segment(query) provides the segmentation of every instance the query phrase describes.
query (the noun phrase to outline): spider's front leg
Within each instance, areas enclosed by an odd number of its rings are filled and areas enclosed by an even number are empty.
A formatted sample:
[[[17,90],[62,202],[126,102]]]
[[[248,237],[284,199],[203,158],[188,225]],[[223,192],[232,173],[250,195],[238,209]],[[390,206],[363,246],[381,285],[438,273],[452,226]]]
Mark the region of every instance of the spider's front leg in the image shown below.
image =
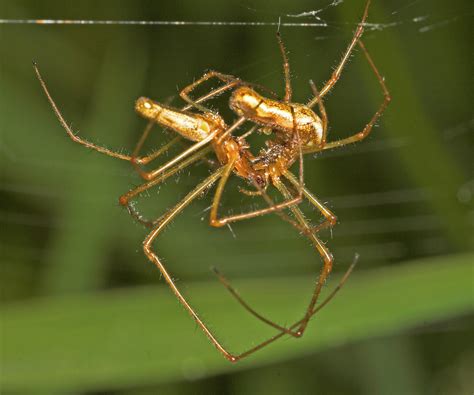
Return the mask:
[[[202,97],[206,98],[200,101],[208,100],[213,97],[217,96],[226,91],[232,89],[236,86],[240,85],[243,82],[239,79],[231,75],[227,75],[216,71],[209,71],[200,78],[191,84],[182,89],[179,94],[182,99],[188,103],[188,106],[184,107],[187,109],[194,107],[205,113],[208,112],[212,112],[211,110],[200,104],[198,100],[194,100],[190,97],[190,93],[195,90],[198,86],[211,79],[216,78],[220,80],[226,84],[211,91]]]

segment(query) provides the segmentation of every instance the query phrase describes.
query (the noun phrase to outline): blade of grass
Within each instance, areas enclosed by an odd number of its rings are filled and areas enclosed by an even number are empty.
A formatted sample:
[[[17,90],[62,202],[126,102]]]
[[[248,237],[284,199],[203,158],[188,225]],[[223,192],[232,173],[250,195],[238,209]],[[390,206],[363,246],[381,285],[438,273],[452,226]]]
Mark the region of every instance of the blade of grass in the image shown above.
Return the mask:
[[[408,329],[473,311],[472,279],[474,255],[470,254],[428,259],[368,272],[355,273],[331,305],[317,316],[303,339],[289,339],[281,341],[236,365],[229,364],[212,347],[165,287],[110,291],[73,297],[53,298],[10,304],[2,309],[2,370],[0,386],[5,392],[17,392],[30,390],[83,390],[119,388],[137,385],[153,384],[186,378],[195,378],[278,361],[309,354],[325,348],[372,337],[396,333]],[[237,343],[239,349],[248,347],[262,338],[258,330],[244,337],[241,333],[252,320],[235,320],[236,314],[226,303],[225,290],[216,282],[192,283],[185,290],[206,314],[205,319],[219,317],[219,324],[214,325],[219,337]],[[265,280],[265,292],[254,292],[255,300],[259,301],[259,308],[274,317],[299,316],[302,305],[295,302],[307,277]],[[235,285],[241,289],[261,289],[262,280],[240,280]],[[264,336],[275,332],[269,329]]]

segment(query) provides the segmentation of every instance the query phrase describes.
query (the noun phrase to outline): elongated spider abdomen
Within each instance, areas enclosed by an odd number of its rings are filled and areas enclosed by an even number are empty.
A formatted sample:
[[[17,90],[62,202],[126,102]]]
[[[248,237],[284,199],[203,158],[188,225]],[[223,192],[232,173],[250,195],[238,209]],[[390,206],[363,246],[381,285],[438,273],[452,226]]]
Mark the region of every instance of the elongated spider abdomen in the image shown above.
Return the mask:
[[[321,145],[324,133],[322,121],[317,114],[305,105],[294,103],[287,103],[266,98],[262,96],[253,89],[247,86],[243,86],[234,90],[230,99],[230,106],[233,111],[251,121],[268,128],[281,131],[289,138],[294,134],[297,129],[303,146],[313,147]]]
[[[150,99],[141,96],[136,102],[135,109],[142,117],[156,122],[177,132],[181,135],[189,140],[196,142],[202,141],[212,133],[218,130],[224,130],[226,127],[224,120],[219,115],[212,113],[198,114],[190,113],[164,106]]]

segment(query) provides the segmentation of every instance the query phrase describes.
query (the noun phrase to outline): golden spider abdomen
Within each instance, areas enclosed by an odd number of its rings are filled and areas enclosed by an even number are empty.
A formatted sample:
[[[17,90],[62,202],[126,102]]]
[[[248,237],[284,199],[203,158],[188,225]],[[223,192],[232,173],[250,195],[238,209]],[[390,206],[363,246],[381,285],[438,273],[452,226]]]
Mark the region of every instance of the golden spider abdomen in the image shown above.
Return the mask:
[[[281,131],[290,137],[295,133],[295,129],[298,131],[302,145],[311,147],[321,145],[323,137],[323,127],[321,119],[309,108],[305,105],[294,103],[287,103],[270,99],[263,97],[250,87],[245,86],[239,88],[234,91],[230,99],[230,108],[239,115],[262,126]]]
[[[172,129],[184,137],[192,141],[197,142],[201,141],[217,130],[224,131],[226,127],[224,120],[216,114],[211,113],[199,114],[189,113],[168,107],[166,107],[150,99],[141,96],[136,102],[135,106],[135,110],[143,117],[153,121],[165,127]]]

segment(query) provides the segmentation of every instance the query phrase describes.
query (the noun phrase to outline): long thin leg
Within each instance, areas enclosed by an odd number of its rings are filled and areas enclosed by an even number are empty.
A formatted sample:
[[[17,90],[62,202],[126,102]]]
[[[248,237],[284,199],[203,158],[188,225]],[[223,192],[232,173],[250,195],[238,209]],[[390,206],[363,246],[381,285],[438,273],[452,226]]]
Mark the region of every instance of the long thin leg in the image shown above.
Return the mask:
[[[318,208],[325,218],[325,222],[314,228],[309,227],[300,210],[296,208],[297,212],[293,211],[295,216],[300,224],[293,224],[296,228],[308,236],[313,242],[323,258],[328,257],[332,261],[332,256],[315,235],[319,230],[334,226],[337,220],[336,216],[327,208],[313,195],[303,186],[303,194],[309,201],[313,205]],[[225,277],[215,269],[214,270],[220,281],[246,310],[262,321],[275,328],[295,337],[302,336],[306,326],[297,331],[293,331],[278,324],[266,318],[256,311],[246,302],[242,298],[233,288]],[[325,278],[320,278],[313,296],[313,298],[307,310],[307,316],[310,317],[310,312],[316,303],[322,286],[325,282]],[[291,172],[287,171],[283,175],[297,188],[301,187],[299,181]],[[281,182],[275,181],[277,187],[287,200],[292,195]],[[224,182],[225,173],[220,181]]]
[[[150,132],[155,124],[155,121],[150,121],[147,125],[134,150],[131,156],[130,162],[138,174],[145,180],[149,179],[147,171],[143,170],[142,166],[147,164],[154,160],[169,150],[173,146],[182,141],[183,139],[180,135],[176,136],[161,147],[157,150],[148,155],[140,157],[139,156],[140,151],[145,141],[148,137]]]
[[[202,182],[179,203],[164,216],[159,223],[150,233],[145,240],[143,244],[144,251],[149,260],[157,267],[177,298],[210,340],[213,345],[223,354],[225,358],[232,362],[236,362],[271,343],[283,336],[286,332],[282,332],[278,334],[247,351],[236,356],[228,352],[224,346],[220,343],[212,332],[208,327],[201,319],[179,290],[172,278],[153,250],[152,245],[156,238],[166,226],[176,216],[197,197],[214,183],[221,175],[225,168],[221,168],[214,173]],[[311,316],[315,314],[323,308],[337,293],[342,287],[352,271],[356,262],[354,261],[338,285],[326,299],[315,309],[311,310]],[[303,319],[292,326],[291,330],[303,323]]]
[[[296,333],[297,336],[302,336],[306,328],[312,312],[318,299],[324,284],[332,269],[333,261],[333,257],[322,241],[316,236],[314,231],[312,231],[301,210],[297,206],[293,206],[289,208],[297,220],[306,231],[305,233],[309,238],[322,257],[324,265],[321,271],[313,293],[313,295],[309,304],[304,318]],[[282,182],[278,180],[274,180],[275,187],[288,199],[291,195],[291,194]]]
[[[149,124],[145,130],[133,154],[129,155],[122,154],[94,144],[76,135],[67,123],[52,97],[44,81],[36,63],[32,63],[38,79],[45,94],[58,120],[69,136],[73,141],[108,156],[138,164],[146,164],[155,159],[182,138],[180,137],[172,140],[166,144],[158,151],[149,155],[139,158],[137,157],[138,151],[151,130],[151,125]],[[199,98],[194,102],[199,103],[208,99],[206,94],[205,96]],[[140,170],[140,174],[144,175],[145,173]]]
[[[191,84],[182,89],[179,94],[182,99],[187,102],[191,106],[196,108],[204,112],[211,112],[211,110],[199,104],[188,95],[200,85],[206,81],[212,78],[218,78],[226,84],[213,91],[212,96],[206,95],[209,97],[216,96],[227,90],[231,89],[236,86],[242,83],[239,79],[233,76],[224,74],[216,71],[209,71],[200,78]]]
[[[304,233],[311,238],[319,231],[325,228],[334,226],[337,221],[337,217],[312,194],[307,189],[303,187],[302,191],[304,195],[312,205],[313,205],[322,213],[325,218],[324,222],[315,228],[310,228],[303,219],[299,224],[293,224],[296,228]],[[260,320],[273,327],[295,337],[300,337],[302,333],[292,331],[266,318],[256,311],[246,302],[242,298],[223,275],[215,269],[214,270],[220,281],[244,308]],[[286,171],[283,175],[297,188],[301,187],[299,181],[290,171]],[[285,198],[289,198],[289,191],[286,191],[286,195]],[[283,193],[284,189],[282,184],[279,188]],[[297,218],[301,218],[303,214],[300,213]],[[221,183],[224,179],[224,175],[221,179]],[[318,247],[318,242],[315,246]]]
[[[219,130],[215,130],[204,139],[192,145],[179,154],[169,161],[158,168],[149,172],[144,172],[141,174],[143,178],[147,180],[151,180],[159,175],[168,169],[172,167],[188,156],[210,143],[219,132]]]
[[[309,101],[308,107],[312,107],[323,97],[329,92],[339,79],[343,69],[345,66],[357,42],[363,34],[365,21],[366,21],[371,0],[367,0],[362,18],[347,49],[346,50],[339,64],[334,71],[329,79],[321,90],[320,94]]]
[[[220,227],[232,222],[243,220],[275,212],[285,220],[297,228],[301,230],[301,227],[285,214],[281,210],[300,203],[302,200],[304,184],[303,167],[303,156],[302,147],[298,130],[296,124],[296,119],[293,108],[291,105],[290,108],[292,113],[293,129],[298,141],[299,155],[299,179],[298,196],[292,196],[282,203],[276,204],[273,201],[263,189],[256,183],[254,183],[258,191],[258,194],[262,196],[269,206],[268,208],[260,209],[245,213],[221,218],[217,218],[217,213],[223,189],[228,178],[231,170],[225,172],[218,187],[215,195],[211,212],[210,224],[213,226]]]
[[[214,266],[212,269],[220,281],[237,301],[250,313],[263,322],[274,328],[284,332],[292,336],[297,337],[296,333],[291,331],[291,330],[279,325],[263,316],[250,306],[240,295],[232,286],[225,276],[216,268]]]
[[[151,130],[156,123],[154,121],[150,121],[147,125],[142,135],[136,145],[132,153],[131,157],[131,161],[134,166],[142,165],[146,165],[160,156],[169,150],[170,148],[183,139],[180,135],[176,136],[161,147],[157,150],[147,155],[139,157],[139,154],[142,148],[144,143],[148,137]],[[141,167],[139,172],[140,174]]]
[[[275,204],[268,194],[255,181],[254,184],[260,194],[267,203],[269,207],[231,216],[229,216],[218,218],[218,210],[222,194],[226,183],[234,166],[234,162],[238,159],[236,158],[229,162],[223,174],[215,194],[210,215],[210,226],[221,227],[229,223],[252,218],[270,213],[275,213],[282,217],[286,221],[290,223],[295,227],[300,228],[298,224],[281,211],[284,209],[299,204],[302,200],[303,176],[303,164],[301,146],[300,144],[300,193],[297,197],[292,196],[281,203]],[[299,137],[296,127],[295,128],[296,132]]]
[[[309,202],[319,210],[326,220],[323,223],[312,229],[313,232],[317,232],[325,228],[334,226],[337,222],[337,218],[335,214],[331,211],[314,196],[307,188],[303,187],[302,191],[304,196],[308,199]],[[298,179],[288,170],[284,174],[285,178],[287,178],[297,189],[299,186]]]
[[[359,257],[357,253],[352,263],[338,284],[332,292],[316,307],[311,311],[311,316],[310,318],[316,314],[324,308],[334,297],[340,290],[342,288],[352,272],[354,268],[357,263]],[[277,334],[246,351],[238,355],[234,356],[236,362],[248,356],[261,349],[274,342],[282,337],[287,334],[285,331],[281,331],[281,332]],[[298,321],[289,327],[288,330],[291,330],[296,328],[303,323],[306,317]]]
[[[122,154],[108,149],[103,147],[98,146],[83,139],[76,135],[66,122],[49,92],[49,91],[39,71],[37,64],[33,62],[33,66],[38,79],[45,94],[54,112],[60,123],[66,131],[69,136],[73,141],[104,154],[112,157],[127,161],[131,161],[131,156]]]
[[[285,83],[285,95],[283,101],[287,103],[291,101],[292,95],[291,80],[290,67],[286,50],[282,39],[279,31],[277,31],[276,36],[280,50],[283,61],[283,67]]]
[[[214,212],[211,211],[211,216],[210,225],[217,227],[221,227],[229,223],[239,221],[264,215],[270,213],[277,213],[286,208],[299,204],[301,201],[301,197],[299,196],[288,199],[281,203],[276,204],[272,201],[266,202],[271,206],[266,208],[255,210],[248,212],[240,214],[218,218],[217,215],[217,211],[220,201],[223,189],[225,182],[223,182],[221,191],[215,195],[213,204]],[[264,191],[262,195],[269,197]],[[290,218],[290,222],[293,222]]]
[[[329,149],[341,146],[359,141],[367,137],[373,128],[375,124],[387,107],[391,100],[391,96],[387,88],[383,78],[380,74],[367,50],[365,46],[361,40],[358,43],[362,49],[366,58],[369,63],[371,68],[375,74],[383,91],[384,99],[378,109],[369,122],[362,131],[352,136],[336,141],[327,143],[322,149]]]
[[[321,143],[322,145],[326,144],[327,132],[328,119],[326,110],[322,99],[318,100],[318,106],[321,117],[322,122],[323,134],[321,139]],[[311,79],[309,83],[315,97],[319,97],[319,92],[315,84]]]
[[[163,217],[159,223],[150,233],[143,242],[144,251],[149,260],[159,269],[163,277],[168,284],[175,295],[183,306],[188,312],[210,340],[215,347],[223,354],[225,358],[232,362],[237,360],[232,354],[228,352],[198,315],[191,305],[187,301],[178,288],[170,275],[156,254],[153,250],[153,242],[165,227],[188,205],[197,197],[210,187],[221,175],[225,168],[220,168],[202,182],[194,189],[180,202]]]
[[[217,96],[228,90],[230,90],[238,86],[243,85],[254,87],[259,89],[268,93],[273,97],[279,97],[276,93],[265,87],[257,84],[244,81],[234,76],[225,74],[215,71],[209,71],[200,78],[180,91],[181,98],[189,104],[182,109],[187,110],[194,107],[204,112],[213,112],[206,107],[198,104],[213,97]],[[202,100],[195,100],[190,97],[190,93],[196,89],[200,85],[212,78],[217,78],[226,84],[209,92],[200,98]]]
[[[182,162],[167,170],[168,171],[161,174],[157,177],[149,181],[142,184],[122,195],[119,199],[119,203],[124,206],[128,205],[130,200],[135,196],[162,182],[171,176],[193,163],[199,160],[208,153],[212,151],[212,147],[206,147],[198,152],[187,158]]]
[[[241,135],[237,137],[236,138],[237,141],[243,143],[245,142],[245,139],[251,135],[258,129],[259,125],[254,125],[253,127],[248,130],[248,131]]]
[[[250,306],[241,296],[236,289],[232,286],[228,280],[217,268],[213,267],[212,269],[220,281],[224,286],[239,303],[251,314],[261,321],[274,328],[294,337],[299,337],[296,332],[292,331],[295,327],[302,323],[302,320],[298,321],[297,323],[293,324],[287,328],[275,323],[275,322],[265,317]],[[355,258],[343,277],[343,282],[348,275],[350,273],[357,262],[359,256],[356,254]],[[311,312],[311,316],[321,309],[323,305],[328,303],[327,297],[322,303]],[[333,291],[328,297],[332,298]],[[336,289],[340,289],[341,283]]]
[[[135,188],[122,195],[119,199],[119,203],[127,208],[130,214],[136,221],[141,223],[147,227],[151,227],[155,226],[157,222],[156,220],[152,221],[145,218],[137,211],[134,205],[131,201],[132,198],[149,189],[163,182],[167,179],[191,164],[200,160],[208,153],[211,151],[211,147],[207,147],[196,153],[174,167],[154,179]]]
[[[198,315],[178,289],[172,278],[153,250],[152,245],[154,241],[165,227],[189,204],[206,190],[222,176],[226,170],[223,166],[202,182],[194,189],[179,203],[159,220],[154,228],[147,237],[143,244],[145,253],[149,260],[156,265],[178,299],[200,327],[208,337],[214,346],[231,362],[235,362],[249,355],[276,340],[286,333],[291,334],[291,329],[304,322],[302,320],[288,329],[275,324],[261,316],[260,317],[263,321],[281,331],[282,332],[257,346],[237,356],[235,356],[228,352]],[[355,265],[355,261],[349,269],[335,290],[315,309],[311,312],[311,316],[315,314],[329,302],[341,288]],[[160,178],[146,184],[156,184],[159,179],[163,178],[169,173],[164,173]]]

